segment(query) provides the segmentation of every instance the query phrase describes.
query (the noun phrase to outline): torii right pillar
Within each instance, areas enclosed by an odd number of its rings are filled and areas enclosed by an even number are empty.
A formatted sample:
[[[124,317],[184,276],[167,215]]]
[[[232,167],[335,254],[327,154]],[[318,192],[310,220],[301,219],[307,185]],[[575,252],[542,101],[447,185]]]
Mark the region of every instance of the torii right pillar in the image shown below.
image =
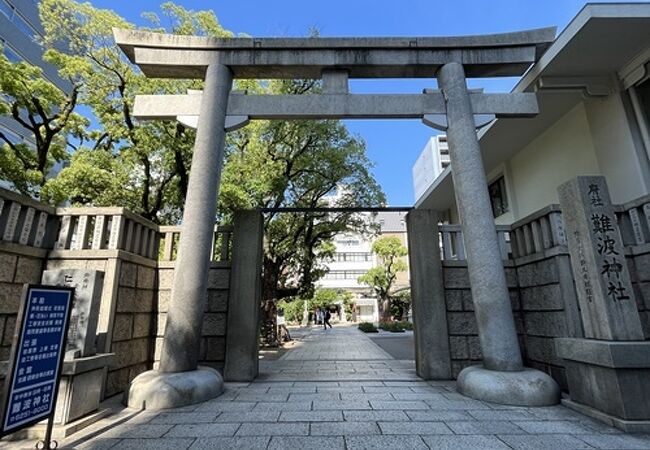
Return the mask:
[[[475,121],[463,67],[461,63],[454,62],[443,65],[437,74],[438,84],[445,97],[447,113],[447,134],[455,193],[465,246],[472,295],[483,357],[483,366],[470,366],[460,372],[457,382],[458,392],[473,398],[501,404],[528,406],[537,406],[558,404],[560,396],[559,386],[550,376],[540,371],[523,366],[502,259],[498,245],[497,236],[476,129]]]

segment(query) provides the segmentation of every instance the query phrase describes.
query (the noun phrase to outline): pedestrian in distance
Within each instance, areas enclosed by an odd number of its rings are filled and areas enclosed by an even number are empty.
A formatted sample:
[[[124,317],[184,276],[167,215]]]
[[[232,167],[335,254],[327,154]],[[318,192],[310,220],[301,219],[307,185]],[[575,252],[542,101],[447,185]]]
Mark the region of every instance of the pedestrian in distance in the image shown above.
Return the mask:
[[[332,327],[332,326],[329,321],[331,317],[331,312],[330,314],[329,308],[328,308],[324,310],[323,317],[323,321],[324,329],[327,330],[327,326],[329,326],[331,329]]]

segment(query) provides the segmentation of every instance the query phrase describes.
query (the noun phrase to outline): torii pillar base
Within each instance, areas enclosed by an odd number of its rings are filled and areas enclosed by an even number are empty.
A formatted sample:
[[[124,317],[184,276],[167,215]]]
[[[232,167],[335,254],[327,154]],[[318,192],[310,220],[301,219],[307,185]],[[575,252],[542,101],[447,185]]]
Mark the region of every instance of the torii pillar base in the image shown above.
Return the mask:
[[[525,368],[520,371],[497,371],[485,369],[481,366],[470,366],[461,371],[457,380],[457,388],[459,393],[472,398],[498,404],[520,406],[548,406],[558,404],[560,397],[560,389],[556,382],[547,374],[535,369]]]
[[[128,390],[125,394],[124,403],[130,408],[154,410],[177,408],[203,402],[218,397],[223,391],[223,379],[217,371],[208,367],[199,366],[196,370],[183,372],[167,373],[152,370],[144,372],[136,377],[131,383]]]

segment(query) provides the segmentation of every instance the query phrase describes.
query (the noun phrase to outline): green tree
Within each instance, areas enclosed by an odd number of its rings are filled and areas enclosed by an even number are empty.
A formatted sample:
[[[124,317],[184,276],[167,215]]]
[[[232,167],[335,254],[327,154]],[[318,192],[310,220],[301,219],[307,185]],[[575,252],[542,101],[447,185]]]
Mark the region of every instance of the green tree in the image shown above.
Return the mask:
[[[398,237],[392,236],[385,236],[377,239],[372,246],[372,252],[378,256],[381,262],[379,266],[374,267],[358,278],[358,282],[367,285],[373,289],[377,297],[380,317],[384,322],[390,319],[391,311],[390,304],[391,290],[396,279],[398,273],[407,269],[406,263],[401,259],[407,254],[407,250],[402,244]]]
[[[295,121],[257,122],[231,135],[220,195],[220,211],[224,214],[239,208],[270,208],[293,207],[314,208],[328,206],[342,207],[382,205],[386,199],[370,171],[372,165],[365,154],[365,143],[357,137],[351,135],[340,121],[324,120],[320,121]],[[265,215],[264,294],[266,301],[291,296],[311,297],[315,281],[324,275],[326,268],[317,262],[332,254],[334,249],[330,242],[333,236],[341,232],[368,229],[369,223],[358,215],[348,212],[314,212],[310,213],[269,213]],[[313,80],[272,80],[260,92],[268,94],[303,94],[320,92],[320,83]],[[341,190],[334,202],[331,195]]]
[[[68,148],[71,138],[82,139],[89,121],[73,111],[78,101],[79,86],[70,78],[71,88],[70,93],[65,93],[53,83],[44,78],[42,69],[26,62],[11,63],[0,50],[0,115],[9,118],[22,128],[25,139],[17,139],[0,131],[0,178],[9,182],[21,193],[39,198],[48,174],[55,164],[61,164],[68,159]],[[47,52],[45,60],[50,60],[52,55]]]
[[[78,91],[78,103],[91,108],[99,129],[88,135],[80,148],[84,155],[71,160],[71,165],[44,186],[44,195],[55,204],[69,199],[74,204],[125,206],[148,219],[164,223],[176,223],[180,219],[187,188],[195,131],[179,123],[136,121],[132,113],[135,95],[156,93],[183,94],[189,89],[200,89],[201,81],[151,79],[146,77],[132,64],[115,44],[112,32],[113,27],[132,29],[136,27],[112,11],[95,8],[89,3],[80,3],[73,0],[43,0],[40,5],[41,18],[45,29],[44,43],[49,49],[47,53],[49,60],[57,66],[61,74],[73,81]],[[229,37],[233,34],[222,28],[212,11],[191,11],[167,1],[160,6],[164,20],[154,13],[145,14],[152,24],[151,30],[180,34],[190,34]],[[107,182],[107,191],[97,190],[98,183]],[[101,164],[89,164],[90,160]]]
[[[392,316],[397,320],[400,321],[406,320],[405,314],[407,314],[411,306],[411,294],[410,289],[395,292],[390,298],[390,307]]]

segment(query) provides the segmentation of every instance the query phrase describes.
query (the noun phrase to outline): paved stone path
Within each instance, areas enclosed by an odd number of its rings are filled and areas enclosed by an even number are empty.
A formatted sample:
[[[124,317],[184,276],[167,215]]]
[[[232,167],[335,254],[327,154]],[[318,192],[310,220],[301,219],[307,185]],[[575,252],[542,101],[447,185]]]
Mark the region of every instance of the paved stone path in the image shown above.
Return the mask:
[[[262,379],[252,383],[228,384],[225,393],[215,400],[184,408],[157,413],[143,412],[84,443],[74,443],[79,450],[116,449],[158,450],[171,449],[395,449],[650,449],[650,436],[625,434],[561,406],[538,408],[506,407],[469,399],[456,393],[454,382],[426,382],[415,379],[412,361],[403,361],[398,365],[386,354],[364,335],[354,329],[341,327],[326,333],[316,329],[295,333],[302,339],[296,347],[278,361],[262,363]],[[364,352],[373,358],[363,362]],[[297,361],[297,355],[310,359]]]
[[[261,361],[259,381],[334,381],[357,380],[419,380],[415,373],[414,361],[396,360],[353,326],[340,325],[326,331],[321,326],[292,331],[292,337],[299,342],[286,354],[277,361]]]

